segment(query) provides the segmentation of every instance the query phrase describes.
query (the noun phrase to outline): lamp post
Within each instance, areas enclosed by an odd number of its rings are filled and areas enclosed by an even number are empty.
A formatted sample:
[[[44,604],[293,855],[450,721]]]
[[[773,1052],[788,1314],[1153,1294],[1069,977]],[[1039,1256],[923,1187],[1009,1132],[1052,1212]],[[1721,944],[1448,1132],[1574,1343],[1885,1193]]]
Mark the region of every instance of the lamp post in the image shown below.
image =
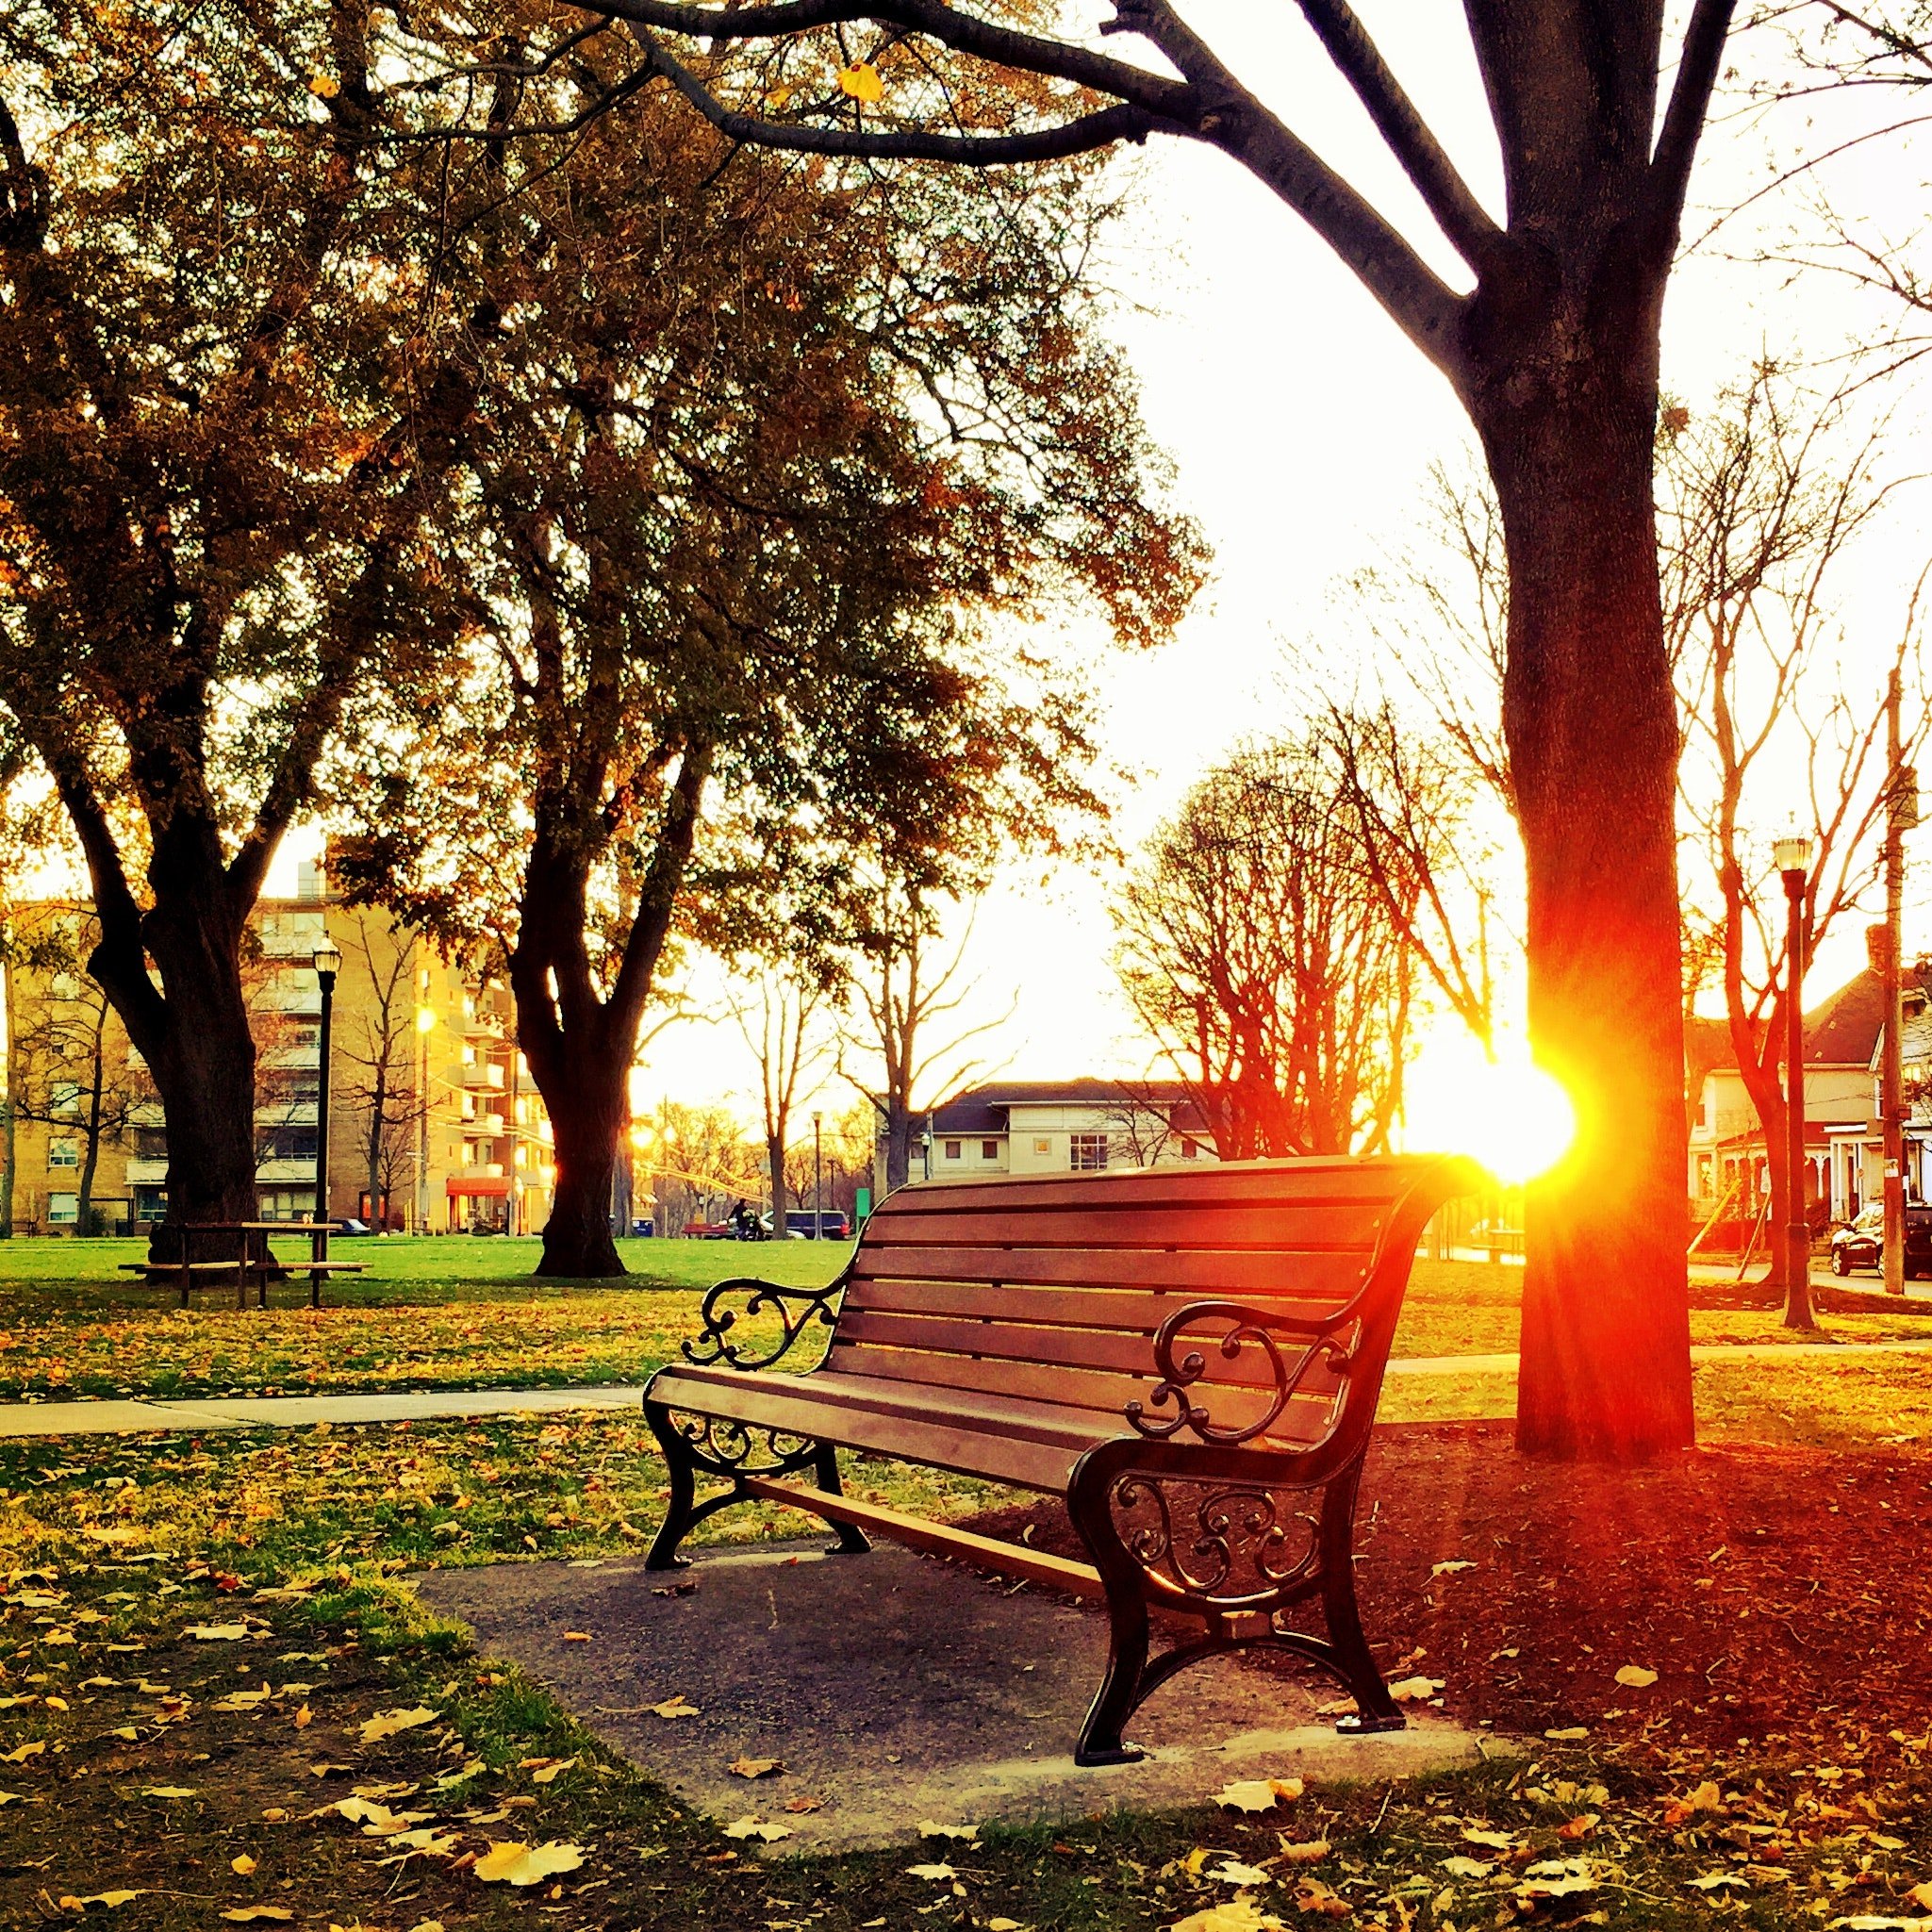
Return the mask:
[[[429,1197],[428,1193],[430,1090],[429,1083],[429,1036],[437,1023],[436,1013],[425,1004],[417,1009],[415,1025],[419,1037],[419,1081],[416,1097],[418,1122],[414,1227],[418,1236],[428,1232]]]
[[[321,989],[320,1049],[314,1219],[325,1223],[329,1220],[328,1176],[332,1006],[336,982],[342,956],[339,949],[325,937],[313,952],[313,963]]]
[[[1806,1216],[1804,1172],[1805,1085],[1802,996],[1804,966],[1803,904],[1811,853],[1811,841],[1796,834],[1774,842],[1774,857],[1787,898],[1787,946],[1788,974],[1786,1023],[1788,1219],[1785,1230],[1787,1283],[1784,1326],[1806,1331],[1816,1328],[1809,1283],[1809,1238]]]
[[[814,1137],[814,1181],[813,1240],[822,1239],[822,1164],[821,1114],[816,1110],[813,1115]]]

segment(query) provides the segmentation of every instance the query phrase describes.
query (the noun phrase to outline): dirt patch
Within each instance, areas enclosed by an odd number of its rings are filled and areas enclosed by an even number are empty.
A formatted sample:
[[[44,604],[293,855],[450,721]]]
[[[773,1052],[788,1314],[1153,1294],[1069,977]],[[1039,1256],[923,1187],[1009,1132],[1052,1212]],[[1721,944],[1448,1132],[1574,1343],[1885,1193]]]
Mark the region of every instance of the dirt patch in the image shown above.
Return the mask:
[[[1932,1729],[1932,1680],[1923,1664],[1932,1590],[1920,1556],[1932,1540],[1932,1453],[1905,1446],[1856,1452],[1746,1445],[1702,1448],[1643,1469],[1616,1470],[1536,1462],[1516,1456],[1503,1423],[1396,1427],[1377,1431],[1361,1498],[1358,1578],[1366,1624],[1385,1671],[1441,1678],[1449,1716],[1532,1736],[1586,1726],[1592,1741],[1658,1748],[1807,1750],[1859,1726]],[[1057,1504],[992,1513],[975,1527],[1073,1554],[1074,1538]],[[1618,1683],[1618,1671],[1656,1671],[1654,1684]]]

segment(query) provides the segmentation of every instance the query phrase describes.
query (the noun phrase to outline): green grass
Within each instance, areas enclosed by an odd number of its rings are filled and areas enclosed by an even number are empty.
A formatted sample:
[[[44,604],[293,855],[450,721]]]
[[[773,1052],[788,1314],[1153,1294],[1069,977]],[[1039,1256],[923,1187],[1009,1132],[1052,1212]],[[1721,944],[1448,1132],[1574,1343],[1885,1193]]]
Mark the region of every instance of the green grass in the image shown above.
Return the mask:
[[[702,1291],[727,1275],[752,1272],[799,1287],[830,1281],[850,1253],[848,1244],[632,1241],[619,1245],[633,1274],[619,1283],[536,1280],[537,1241],[442,1237],[343,1243],[343,1250],[372,1261],[372,1274],[332,1285],[328,1306],[311,1312],[300,1284],[279,1286],[270,1311],[235,1311],[226,1291],[206,1291],[188,1312],[173,1296],[115,1272],[117,1263],[140,1256],[138,1243],[35,1237],[0,1243],[0,1399],[274,1395],[385,1390],[614,1384],[641,1381],[696,1330]],[[1398,1358],[1511,1353],[1516,1346],[1522,1272],[1479,1262],[1417,1262],[1393,1351]],[[1714,1344],[1793,1340],[1768,1310],[1693,1309],[1693,1340]],[[1843,1339],[1932,1338],[1932,1311],[1921,1302],[1904,1310],[1833,1313],[1826,1326]],[[1487,1386],[1478,1398],[1465,1388],[1413,1392],[1401,1399],[1426,1416],[1472,1399],[1507,1402]]]

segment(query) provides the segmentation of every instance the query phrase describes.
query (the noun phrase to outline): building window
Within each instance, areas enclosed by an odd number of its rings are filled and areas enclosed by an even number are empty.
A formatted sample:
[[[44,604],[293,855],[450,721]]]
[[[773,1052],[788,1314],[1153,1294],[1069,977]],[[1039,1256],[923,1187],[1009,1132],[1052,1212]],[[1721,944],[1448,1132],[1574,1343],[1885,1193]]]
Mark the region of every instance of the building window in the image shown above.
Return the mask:
[[[1046,1136],[1035,1136],[1032,1142],[1032,1149],[1035,1156],[1049,1156],[1052,1150],[1050,1138]]]
[[[1106,1169],[1108,1162],[1108,1136],[1104,1133],[1074,1133],[1069,1136],[1070,1168],[1075,1171],[1095,1171]]]
[[[1190,1161],[1198,1159],[1200,1149],[1197,1142],[1190,1136],[1182,1136],[1180,1145],[1180,1158]]]
[[[60,1115],[78,1115],[81,1107],[82,1088],[80,1082],[70,1081],[51,1082],[49,1090],[50,1111]]]
[[[78,1197],[76,1193],[51,1193],[48,1197],[48,1221],[50,1225],[76,1225],[78,1215]]]
[[[79,1149],[77,1141],[71,1138],[58,1138],[49,1141],[48,1157],[49,1168],[76,1168],[79,1164]]]
[[[135,1158],[145,1160],[162,1160],[168,1157],[168,1140],[165,1127],[137,1126],[134,1131]]]
[[[956,1139],[944,1142],[944,1158],[949,1161],[956,1161],[962,1158],[962,1142]]]
[[[982,1155],[983,1160],[991,1162],[999,1158],[999,1144],[997,1140],[986,1140],[982,1142]]]

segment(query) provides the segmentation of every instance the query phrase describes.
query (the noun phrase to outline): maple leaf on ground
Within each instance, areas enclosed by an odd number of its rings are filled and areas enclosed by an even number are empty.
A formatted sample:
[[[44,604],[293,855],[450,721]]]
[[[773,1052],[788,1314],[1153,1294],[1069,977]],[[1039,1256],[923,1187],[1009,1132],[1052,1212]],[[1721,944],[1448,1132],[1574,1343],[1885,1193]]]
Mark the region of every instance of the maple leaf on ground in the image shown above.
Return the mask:
[[[425,1707],[377,1712],[364,1722],[360,1728],[360,1741],[367,1744],[431,1722],[440,1715],[440,1711]]]
[[[1283,1922],[1276,1916],[1263,1912],[1249,1900],[1239,1898],[1234,1901],[1208,1907],[1176,1922],[1167,1932],[1284,1932]]]
[[[957,1872],[949,1862],[924,1862],[904,1868],[908,1875],[934,1881],[949,1881],[957,1878]]]
[[[1300,1778],[1239,1780],[1231,1782],[1214,1795],[1214,1801],[1225,1808],[1248,1812],[1265,1812],[1279,1803],[1292,1803],[1302,1795],[1305,1787]]]
[[[57,1905],[60,1910],[82,1911],[94,1905],[114,1908],[144,1894],[141,1890],[116,1889],[90,1895],[62,1894]]]
[[[650,1708],[652,1713],[662,1719],[670,1720],[698,1717],[701,1713],[700,1708],[691,1705],[681,1693]]]
[[[758,1759],[741,1756],[732,1761],[728,1768],[731,1774],[748,1779],[754,1779],[777,1773],[783,1769],[783,1760],[779,1759]]]
[[[485,1883],[505,1883],[517,1888],[537,1884],[551,1876],[578,1869],[583,1861],[581,1848],[557,1841],[535,1847],[521,1841],[492,1841],[487,1854],[471,1867],[474,1876]]]
[[[734,1840],[756,1839],[768,1842],[778,1841],[793,1835],[793,1828],[785,1825],[762,1821],[748,1815],[723,1827],[723,1835]]]

